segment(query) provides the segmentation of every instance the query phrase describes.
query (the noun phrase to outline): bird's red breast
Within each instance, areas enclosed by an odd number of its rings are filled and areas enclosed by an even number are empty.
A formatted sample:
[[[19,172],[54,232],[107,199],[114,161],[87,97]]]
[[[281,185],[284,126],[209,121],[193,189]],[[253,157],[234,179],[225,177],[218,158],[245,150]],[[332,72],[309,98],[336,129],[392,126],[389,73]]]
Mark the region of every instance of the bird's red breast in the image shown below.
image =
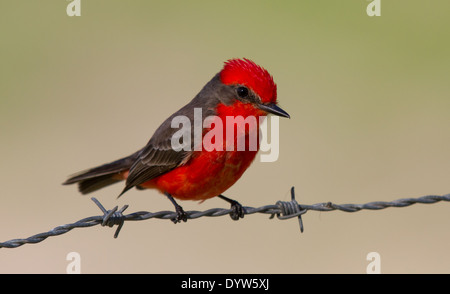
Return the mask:
[[[166,192],[179,199],[188,200],[204,200],[219,195],[229,188],[238,180],[253,161],[259,149],[259,117],[267,115],[266,113],[252,104],[237,100],[229,105],[219,103],[215,110],[216,115],[215,119],[220,120],[223,127],[223,150],[206,151],[204,147],[201,151],[195,151],[189,161],[173,170],[140,185],[145,188],[156,188],[162,192]],[[235,59],[227,62],[220,74],[221,83],[228,85],[241,85],[249,88],[259,96],[262,102],[276,102],[277,89],[272,77],[266,70],[247,59]],[[234,125],[227,124],[227,117],[235,118],[239,116],[244,118],[253,117],[255,124],[249,124],[242,128],[238,128]],[[227,140],[226,131],[230,128],[234,128],[234,135],[232,143]],[[236,145],[243,138],[245,142],[245,150],[239,152]],[[256,139],[256,149],[249,150],[250,139],[253,135]],[[212,129],[204,129],[204,135]],[[231,151],[230,144],[235,144]]]
[[[259,139],[256,140],[256,150],[250,150],[249,145],[250,137],[253,136],[258,139],[259,119],[255,120],[256,124],[252,125],[248,125],[244,128],[239,128],[234,125],[230,125],[226,123],[226,117],[231,114],[244,115],[248,114],[257,115],[260,110],[253,110],[249,105],[239,102],[237,102],[231,106],[219,105],[217,109],[218,114],[216,118],[222,121],[223,129],[222,135],[223,140],[222,145],[222,150],[214,150],[208,151],[204,150],[209,146],[204,146],[202,151],[195,151],[190,160],[185,164],[154,179],[140,185],[145,188],[156,188],[162,192],[166,192],[179,199],[188,200],[204,200],[219,195],[228,189],[238,180],[253,161],[259,149]],[[227,128],[234,127],[234,136],[232,142],[228,141],[226,135]],[[245,143],[245,150],[239,152],[237,144],[243,139]],[[233,151],[230,151],[230,143],[234,145]],[[204,134],[205,134],[212,129],[205,129]],[[207,144],[207,140],[202,143]]]

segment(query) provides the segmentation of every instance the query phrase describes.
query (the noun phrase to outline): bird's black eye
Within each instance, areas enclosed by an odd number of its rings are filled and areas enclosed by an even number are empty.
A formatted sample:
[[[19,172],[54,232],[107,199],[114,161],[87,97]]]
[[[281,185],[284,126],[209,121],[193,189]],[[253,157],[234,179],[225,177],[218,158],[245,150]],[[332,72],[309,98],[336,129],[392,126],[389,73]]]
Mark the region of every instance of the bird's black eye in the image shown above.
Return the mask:
[[[247,88],[245,87],[238,87],[237,90],[236,90],[239,97],[244,98],[248,96],[249,92]]]

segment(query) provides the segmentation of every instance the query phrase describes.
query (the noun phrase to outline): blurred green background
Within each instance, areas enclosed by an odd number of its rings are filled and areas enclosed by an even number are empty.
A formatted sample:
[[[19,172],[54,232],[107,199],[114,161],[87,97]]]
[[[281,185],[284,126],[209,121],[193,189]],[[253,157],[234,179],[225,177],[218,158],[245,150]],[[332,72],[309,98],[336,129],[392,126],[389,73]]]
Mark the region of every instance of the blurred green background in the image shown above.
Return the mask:
[[[366,13],[367,0],[340,1],[125,1],[111,0],[81,1],[81,17],[70,17],[65,13],[69,1],[55,0],[38,1],[4,0],[0,2],[0,180],[1,186],[0,241],[27,237],[101,212],[88,197],[80,196],[75,186],[60,185],[70,174],[129,154],[142,147],[163,120],[191,99],[222,66],[225,60],[236,57],[247,57],[269,70],[277,83],[279,103],[292,117],[280,120],[280,157],[275,163],[256,162],[225,195],[240,201],[243,205],[256,207],[290,199],[289,188],[295,186],[299,203],[362,203],[450,192],[450,72],[449,1],[382,0],[381,17],[369,17]],[[381,255],[381,273],[450,273],[450,219],[448,202],[354,213],[309,211],[303,218],[306,231],[300,235],[297,220],[269,220],[266,215],[250,215],[235,223],[228,217],[198,219],[175,225],[169,221],[153,220],[126,223],[118,239],[113,239],[114,229],[99,227],[78,229],[35,245],[0,250],[0,273],[66,273],[67,253],[75,251],[81,255],[81,273],[366,273],[368,252],[376,251]],[[122,185],[116,185],[93,194],[108,208],[130,204],[127,212],[173,210],[171,203],[155,191],[131,191],[117,201]],[[212,199],[203,203],[181,202],[185,210],[204,210],[214,207],[229,207],[221,199]]]

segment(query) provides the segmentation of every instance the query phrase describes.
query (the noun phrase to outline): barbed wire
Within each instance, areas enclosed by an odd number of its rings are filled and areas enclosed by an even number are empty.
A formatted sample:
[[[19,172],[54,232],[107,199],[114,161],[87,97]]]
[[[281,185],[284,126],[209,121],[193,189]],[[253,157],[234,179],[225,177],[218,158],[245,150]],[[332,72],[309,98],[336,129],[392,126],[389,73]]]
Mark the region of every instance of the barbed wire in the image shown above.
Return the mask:
[[[393,207],[404,207],[419,203],[424,204],[432,204],[441,201],[450,201],[450,194],[442,195],[429,195],[416,198],[404,198],[388,202],[382,201],[377,201],[364,204],[336,204],[329,202],[319,203],[311,205],[298,204],[295,198],[294,186],[291,189],[291,201],[279,201],[272,205],[268,205],[256,208],[244,206],[245,215],[256,214],[254,213],[270,214],[271,220],[275,215],[279,220],[284,220],[297,217],[299,222],[301,232],[303,232],[303,224],[301,216],[310,210],[323,212],[338,210],[345,212],[356,212],[362,210],[378,210]],[[120,210],[117,206],[110,210],[106,210],[96,198],[91,198],[94,203],[102,210],[103,215],[88,217],[73,223],[56,227],[50,231],[38,234],[22,239],[14,239],[4,242],[0,242],[0,248],[15,248],[27,244],[32,244],[41,242],[49,237],[64,234],[76,228],[84,228],[99,225],[111,227],[118,225],[113,238],[117,238],[119,233],[123,226],[125,221],[140,221],[154,218],[171,220],[177,217],[176,212],[170,211],[149,212],[145,211],[141,211],[125,215],[123,213],[128,207],[128,205],[123,206]],[[215,217],[233,214],[233,209],[214,208],[203,211],[186,211],[187,219],[196,219],[202,217]]]

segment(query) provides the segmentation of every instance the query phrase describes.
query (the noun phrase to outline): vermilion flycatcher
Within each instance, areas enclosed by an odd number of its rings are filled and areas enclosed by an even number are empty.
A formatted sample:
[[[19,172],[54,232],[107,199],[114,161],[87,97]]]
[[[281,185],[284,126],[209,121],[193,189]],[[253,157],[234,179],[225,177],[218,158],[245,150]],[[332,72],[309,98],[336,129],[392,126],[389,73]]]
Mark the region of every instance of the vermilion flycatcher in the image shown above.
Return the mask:
[[[253,161],[259,148],[259,139],[255,150],[226,148],[243,138],[248,147],[250,136],[259,136],[259,117],[271,114],[289,118],[289,114],[277,106],[277,87],[271,75],[263,68],[248,59],[233,59],[226,62],[222,70],[212,78],[195,97],[193,100],[165,120],[155,132],[145,147],[129,156],[79,173],[69,178],[64,184],[78,183],[80,193],[86,194],[126,179],[125,187],[119,196],[134,187],[140,189],[155,188],[166,195],[176,207],[177,216],[173,222],[186,221],[187,217],[181,206],[177,204],[174,198],[185,200],[204,200],[217,196],[231,203],[232,211],[230,215],[234,220],[244,216],[244,210],[238,202],[221,195],[238,180]],[[213,116],[223,121],[223,134],[227,134],[227,128],[236,128],[225,123],[226,117],[236,117],[241,116],[245,118],[252,116],[256,118],[256,125],[234,133],[233,142],[224,135],[223,144],[224,148],[208,150],[194,146],[196,140],[191,140],[191,148],[176,151],[172,146],[172,136],[179,130],[171,126],[174,118],[181,116],[187,117],[194,129],[194,111],[197,107],[202,110],[202,120],[209,116]],[[204,128],[202,137],[210,129]]]

